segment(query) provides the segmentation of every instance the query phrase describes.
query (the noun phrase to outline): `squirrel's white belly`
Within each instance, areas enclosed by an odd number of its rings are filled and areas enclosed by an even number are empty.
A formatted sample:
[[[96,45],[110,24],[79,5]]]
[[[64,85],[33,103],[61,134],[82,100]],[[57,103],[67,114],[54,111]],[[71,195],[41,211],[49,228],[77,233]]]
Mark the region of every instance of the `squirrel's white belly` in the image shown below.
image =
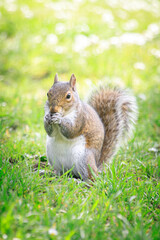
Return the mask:
[[[80,166],[83,165],[85,160],[85,139],[83,135],[73,139],[68,139],[63,136],[62,135],[59,130],[60,129],[56,129],[56,131],[54,132],[52,137],[47,136],[47,157],[51,166],[52,164],[58,173],[71,169],[74,165],[73,172],[78,177],[79,173],[78,169],[82,167]]]

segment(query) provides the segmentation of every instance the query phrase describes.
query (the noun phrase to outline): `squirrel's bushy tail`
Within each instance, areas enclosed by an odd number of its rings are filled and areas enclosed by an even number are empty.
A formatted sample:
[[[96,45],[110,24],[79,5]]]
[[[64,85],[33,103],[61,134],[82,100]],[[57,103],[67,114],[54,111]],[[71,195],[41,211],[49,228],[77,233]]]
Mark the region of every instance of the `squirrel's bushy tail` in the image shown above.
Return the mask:
[[[134,126],[137,119],[137,106],[135,97],[130,94],[129,91],[125,90],[113,89],[103,88],[93,93],[88,103],[95,109],[102,121],[104,125],[105,131],[105,136],[100,160],[98,168],[103,162],[111,162],[112,158],[117,151],[119,146],[129,137],[131,136],[134,129]]]

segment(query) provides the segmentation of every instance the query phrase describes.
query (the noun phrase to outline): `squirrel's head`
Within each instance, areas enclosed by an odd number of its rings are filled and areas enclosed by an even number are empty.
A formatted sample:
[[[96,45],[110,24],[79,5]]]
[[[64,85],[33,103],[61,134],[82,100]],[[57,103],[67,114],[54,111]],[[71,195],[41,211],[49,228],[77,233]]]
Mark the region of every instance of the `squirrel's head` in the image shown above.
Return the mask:
[[[47,94],[48,98],[49,108],[51,113],[61,113],[64,115],[71,111],[78,101],[77,101],[79,97],[77,92],[76,89],[76,77],[72,74],[69,82],[62,82],[58,81],[58,75],[56,74],[54,79],[54,83],[52,87],[50,89]]]

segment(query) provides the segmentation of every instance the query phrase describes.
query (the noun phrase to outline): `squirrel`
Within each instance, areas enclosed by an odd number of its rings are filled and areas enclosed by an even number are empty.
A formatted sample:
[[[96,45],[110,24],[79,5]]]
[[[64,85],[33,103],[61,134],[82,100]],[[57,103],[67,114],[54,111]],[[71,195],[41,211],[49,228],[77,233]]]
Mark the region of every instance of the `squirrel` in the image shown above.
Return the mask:
[[[105,87],[93,92],[87,104],[80,100],[76,87],[76,77],[72,74],[69,82],[60,82],[58,79],[58,75],[56,74],[54,79],[54,83],[47,94],[48,98],[45,105],[44,127],[47,133],[46,150],[49,164],[54,166],[56,174],[60,175],[67,171],[72,170],[72,175],[85,181],[89,179],[93,180],[93,175],[97,175],[99,170],[102,170],[103,164],[107,162],[110,163],[113,157],[122,143],[127,137],[132,135],[137,118],[137,106],[135,97],[130,94],[127,90],[113,89]]]

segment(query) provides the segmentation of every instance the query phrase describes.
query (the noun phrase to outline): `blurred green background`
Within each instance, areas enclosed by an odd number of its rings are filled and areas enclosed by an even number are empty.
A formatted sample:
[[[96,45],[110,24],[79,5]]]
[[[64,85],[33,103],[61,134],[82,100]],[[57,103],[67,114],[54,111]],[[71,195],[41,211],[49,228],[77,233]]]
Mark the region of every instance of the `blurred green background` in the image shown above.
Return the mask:
[[[53,1],[47,0],[25,1],[15,0],[1,0],[0,5],[0,64],[1,82],[14,87],[19,87],[24,80],[39,89],[44,85],[48,85],[50,79],[57,71],[63,79],[68,79],[73,71],[80,82],[81,88],[91,85],[93,81],[100,80],[107,83],[109,80],[115,82],[121,82],[132,88],[136,91],[144,91],[154,86],[159,84],[158,74],[160,74],[160,69],[158,65],[160,56],[159,42],[160,32],[160,3],[156,0],[149,1],[145,0],[131,0],[127,1],[117,0],[112,1],[94,0]]]
[[[0,210],[1,220],[0,239],[16,240],[25,239],[103,239],[120,240],[159,239],[159,218],[160,214],[159,188],[160,164],[160,132],[160,0],[65,0],[61,1],[41,0],[0,0],[0,187]],[[139,116],[134,139],[130,141],[127,147],[120,150],[112,164],[107,169],[106,175],[100,174],[92,188],[85,188],[82,182],[79,186],[73,179],[69,179],[65,176],[56,178],[51,168],[46,165],[45,148],[46,133],[43,126],[44,106],[47,92],[52,85],[55,73],[59,74],[60,80],[68,81],[72,73],[76,74],[78,87],[81,98],[85,100],[90,92],[100,85],[110,84],[117,86],[131,88],[136,96],[139,108]]]

